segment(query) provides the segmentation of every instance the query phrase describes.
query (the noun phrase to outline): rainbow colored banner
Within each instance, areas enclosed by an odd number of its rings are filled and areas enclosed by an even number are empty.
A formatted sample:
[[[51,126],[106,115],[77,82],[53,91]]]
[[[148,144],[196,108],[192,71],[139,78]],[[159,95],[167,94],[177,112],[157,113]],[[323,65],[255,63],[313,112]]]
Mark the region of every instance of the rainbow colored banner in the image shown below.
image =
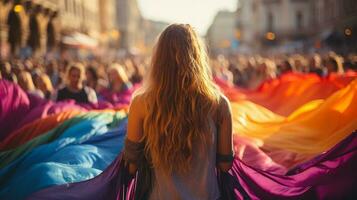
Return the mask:
[[[250,198],[255,199],[303,199],[348,198],[356,195],[355,188],[357,177],[357,136],[354,132],[357,128],[357,73],[350,72],[345,75],[331,75],[323,79],[311,74],[286,74],[278,79],[267,81],[256,90],[250,91],[230,86],[217,79],[217,83],[230,100],[233,113],[235,160],[228,179],[232,189],[240,184],[241,189],[234,193],[236,199]],[[58,103],[39,99],[27,94],[14,84],[0,80],[0,199],[122,199],[118,185],[113,183],[122,174],[118,168],[126,132],[126,121],[129,102],[101,102],[96,105],[77,105],[71,101]]]

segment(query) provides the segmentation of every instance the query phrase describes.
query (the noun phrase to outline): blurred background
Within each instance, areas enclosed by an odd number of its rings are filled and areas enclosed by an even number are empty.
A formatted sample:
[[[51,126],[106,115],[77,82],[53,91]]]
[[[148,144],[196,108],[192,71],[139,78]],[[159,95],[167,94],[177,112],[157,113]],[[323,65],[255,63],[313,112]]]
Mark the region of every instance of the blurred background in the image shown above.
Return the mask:
[[[323,52],[334,51],[342,55],[357,51],[357,4],[355,0],[227,0],[223,1],[211,0],[204,1],[198,0],[166,1],[158,0],[14,0],[0,0],[0,40],[1,58],[7,58],[11,57],[24,58],[32,56],[63,57],[116,57],[128,54],[150,54],[153,45],[158,34],[170,23],[176,22],[192,24],[205,39],[209,47],[210,55],[248,54],[272,55],[279,54]]]

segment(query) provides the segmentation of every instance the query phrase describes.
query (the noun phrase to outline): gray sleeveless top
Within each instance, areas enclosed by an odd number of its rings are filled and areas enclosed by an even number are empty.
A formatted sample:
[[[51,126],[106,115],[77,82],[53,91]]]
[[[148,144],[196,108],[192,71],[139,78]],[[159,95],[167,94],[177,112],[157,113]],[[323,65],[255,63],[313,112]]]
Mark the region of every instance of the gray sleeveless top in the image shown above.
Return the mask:
[[[211,118],[209,121],[210,125],[210,132],[206,134],[207,137],[211,137],[211,143],[205,145],[205,151],[200,150],[199,145],[203,145],[199,141],[194,144],[193,157],[191,170],[185,175],[179,175],[174,173],[173,175],[168,177],[158,170],[154,168],[155,180],[150,198],[150,200],[168,200],[166,199],[175,200],[216,200],[220,197],[216,174],[216,159],[217,137],[217,129],[214,122]]]

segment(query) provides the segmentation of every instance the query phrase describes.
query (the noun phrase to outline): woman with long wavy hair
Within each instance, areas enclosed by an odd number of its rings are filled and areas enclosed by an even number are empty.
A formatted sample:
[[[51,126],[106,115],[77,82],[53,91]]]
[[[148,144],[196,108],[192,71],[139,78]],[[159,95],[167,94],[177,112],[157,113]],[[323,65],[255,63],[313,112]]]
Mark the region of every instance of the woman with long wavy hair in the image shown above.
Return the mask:
[[[232,141],[232,119],[228,100],[222,95],[213,81],[204,46],[195,32],[190,25],[174,24],[166,28],[161,34],[157,43],[152,57],[151,68],[143,88],[139,90],[133,99],[130,107],[128,123],[127,136],[124,153],[124,158],[129,164],[129,170],[133,175],[141,166],[143,158],[149,163],[154,179],[151,183],[149,199],[219,199],[220,195],[216,175],[216,169],[227,172],[230,168],[233,160]]]

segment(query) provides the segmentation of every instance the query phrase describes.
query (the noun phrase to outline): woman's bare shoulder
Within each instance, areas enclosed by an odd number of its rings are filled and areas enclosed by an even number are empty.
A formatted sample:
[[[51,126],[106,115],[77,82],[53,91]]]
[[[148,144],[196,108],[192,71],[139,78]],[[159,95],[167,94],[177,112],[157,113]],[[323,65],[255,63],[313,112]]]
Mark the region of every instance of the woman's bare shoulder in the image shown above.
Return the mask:
[[[141,115],[145,115],[147,108],[146,110],[146,106],[145,95],[143,94],[137,94],[135,95],[134,95],[131,101],[130,105],[129,112],[136,112]]]

